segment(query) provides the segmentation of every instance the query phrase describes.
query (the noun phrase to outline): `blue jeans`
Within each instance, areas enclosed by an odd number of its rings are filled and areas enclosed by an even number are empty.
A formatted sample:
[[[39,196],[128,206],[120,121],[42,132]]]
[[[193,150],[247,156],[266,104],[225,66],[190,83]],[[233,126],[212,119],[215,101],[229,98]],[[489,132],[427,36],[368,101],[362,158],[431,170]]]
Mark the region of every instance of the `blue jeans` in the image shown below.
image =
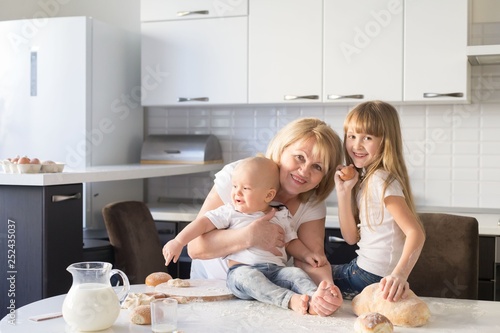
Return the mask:
[[[337,265],[331,265],[335,285],[341,290],[344,299],[351,299],[362,291],[366,286],[380,281],[382,277],[368,272],[360,268],[357,264],[357,257],[347,264]]]
[[[307,274],[302,269],[295,267],[285,267],[272,264],[258,264],[250,266],[249,265],[239,264],[229,268],[227,279],[227,286],[235,296],[241,299],[254,299],[269,304],[275,305],[287,309],[291,298],[295,294],[306,294],[310,296],[316,291],[317,287]]]

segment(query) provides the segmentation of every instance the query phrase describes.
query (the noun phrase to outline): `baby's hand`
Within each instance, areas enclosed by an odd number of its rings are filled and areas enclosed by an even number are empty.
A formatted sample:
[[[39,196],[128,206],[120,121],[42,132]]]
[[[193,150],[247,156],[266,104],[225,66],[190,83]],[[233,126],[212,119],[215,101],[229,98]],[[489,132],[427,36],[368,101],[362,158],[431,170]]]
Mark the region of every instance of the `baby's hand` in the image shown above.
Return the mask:
[[[174,238],[174,239],[168,242],[164,245],[163,250],[162,252],[165,259],[165,265],[168,266],[168,265],[172,260],[173,258],[174,263],[176,263],[179,257],[183,247],[183,245],[178,241]]]

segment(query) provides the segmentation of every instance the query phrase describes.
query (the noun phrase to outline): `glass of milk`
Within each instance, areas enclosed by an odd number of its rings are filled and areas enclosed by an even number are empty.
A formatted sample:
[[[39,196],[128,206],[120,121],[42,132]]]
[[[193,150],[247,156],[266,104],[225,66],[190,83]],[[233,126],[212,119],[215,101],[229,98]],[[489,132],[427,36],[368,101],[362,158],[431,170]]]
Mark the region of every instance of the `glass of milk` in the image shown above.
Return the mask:
[[[177,328],[177,300],[172,298],[156,299],[150,303],[151,309],[151,324],[152,332],[157,333],[165,333],[174,332]]]

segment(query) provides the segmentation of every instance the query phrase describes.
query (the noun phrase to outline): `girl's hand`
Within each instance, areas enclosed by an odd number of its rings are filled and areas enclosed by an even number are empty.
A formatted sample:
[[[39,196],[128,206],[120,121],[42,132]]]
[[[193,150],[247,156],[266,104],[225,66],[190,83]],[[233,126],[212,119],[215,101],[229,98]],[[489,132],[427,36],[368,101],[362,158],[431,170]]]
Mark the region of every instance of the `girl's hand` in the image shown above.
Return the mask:
[[[409,284],[406,279],[400,276],[394,275],[390,275],[381,279],[380,284],[380,290],[381,288],[383,298],[387,300],[396,302],[402,298],[404,299],[408,296]]]
[[[355,168],[354,169],[354,177],[348,180],[344,180],[340,177],[344,175],[343,174],[341,170],[344,168],[344,165],[338,165],[336,168],[336,173],[335,171],[334,179],[337,191],[349,191],[353,189],[356,184],[359,178],[359,174]],[[355,166],[352,163],[351,166]]]

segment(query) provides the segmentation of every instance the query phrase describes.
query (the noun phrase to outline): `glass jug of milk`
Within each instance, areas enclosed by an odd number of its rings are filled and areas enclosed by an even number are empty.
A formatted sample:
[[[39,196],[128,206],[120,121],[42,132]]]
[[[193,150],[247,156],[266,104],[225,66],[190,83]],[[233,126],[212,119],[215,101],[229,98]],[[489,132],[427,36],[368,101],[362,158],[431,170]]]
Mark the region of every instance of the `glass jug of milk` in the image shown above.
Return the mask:
[[[124,300],[128,294],[130,287],[129,281],[125,273],[117,269],[112,269],[112,264],[105,262],[82,262],[72,264],[66,269],[72,274],[73,280],[72,286],[64,300],[62,310],[63,318],[70,327],[72,331],[97,331],[106,329],[112,326],[118,317],[120,310],[120,302]],[[111,285],[110,280],[111,276],[117,274],[122,278],[123,286],[120,290],[115,292]]]

